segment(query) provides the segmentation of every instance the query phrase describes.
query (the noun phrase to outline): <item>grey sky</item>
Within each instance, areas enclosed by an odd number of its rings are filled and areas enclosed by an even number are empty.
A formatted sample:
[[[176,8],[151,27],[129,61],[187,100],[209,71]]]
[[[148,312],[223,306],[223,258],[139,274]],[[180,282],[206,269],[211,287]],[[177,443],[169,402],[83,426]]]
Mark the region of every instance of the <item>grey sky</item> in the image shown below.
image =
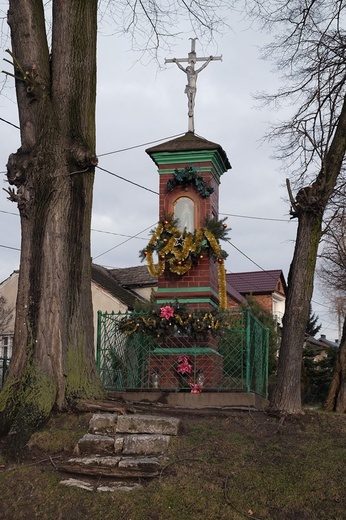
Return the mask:
[[[207,139],[219,143],[226,152],[233,168],[221,177],[220,200],[220,217],[230,214],[244,217],[228,217],[231,243],[223,246],[229,254],[225,267],[231,272],[247,271],[259,269],[247,256],[264,269],[283,269],[286,279],[293,251],[297,223],[290,220],[283,173],[278,172],[278,164],[270,158],[272,151],[268,144],[259,144],[270,123],[283,118],[285,114],[256,109],[252,94],[257,91],[274,89],[278,84],[277,76],[270,71],[271,64],[260,61],[257,45],[263,41],[263,35],[247,28],[248,24],[232,16],[232,30],[222,37],[216,38],[217,45],[205,47],[201,41],[196,42],[197,56],[222,54],[223,61],[212,62],[198,76],[195,112],[195,133]],[[172,52],[161,56],[162,71],[153,60],[145,66],[135,62],[138,56],[130,50],[129,42],[123,37],[101,35],[98,39],[97,151],[99,155],[187,132],[187,98],[184,92],[187,77],[173,64],[164,67],[164,58],[186,57],[190,49],[189,34],[183,35]],[[144,247],[148,238],[148,230],[132,240],[111,233],[133,236],[145,229],[154,227],[158,219],[158,196],[96,169],[92,229],[92,256],[98,264],[114,267],[139,265],[138,251]],[[99,166],[152,190],[158,192],[158,175],[154,164],[144,151],[149,145],[131,150],[99,157]],[[5,192],[1,192],[0,199],[1,220],[0,233],[0,246],[20,248],[19,218],[6,212],[18,213],[15,204],[8,201]],[[19,131],[0,121],[2,144],[0,154],[0,171],[4,171],[8,155],[19,147]],[[313,307],[323,323],[323,332],[330,339],[337,338],[336,319],[330,324],[331,318],[320,293],[315,293]],[[19,267],[19,251],[1,247],[0,280]],[[17,124],[17,109],[13,100],[14,92],[7,88],[0,98],[0,117]],[[270,220],[251,219],[243,216],[252,216]]]

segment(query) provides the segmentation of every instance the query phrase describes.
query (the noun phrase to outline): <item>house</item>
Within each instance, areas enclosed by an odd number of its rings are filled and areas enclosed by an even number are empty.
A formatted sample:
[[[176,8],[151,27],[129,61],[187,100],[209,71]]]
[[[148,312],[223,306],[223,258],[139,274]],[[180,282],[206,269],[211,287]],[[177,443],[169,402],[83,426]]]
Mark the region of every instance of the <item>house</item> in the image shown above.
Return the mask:
[[[272,314],[278,324],[282,326],[282,320],[285,310],[285,305],[287,290],[286,282],[282,270],[269,270],[265,271],[258,271],[234,273],[226,273],[227,285],[227,289],[229,296],[229,301],[228,305],[230,309],[237,306],[241,303],[239,296],[245,297],[250,295],[260,304],[262,308]]]
[[[133,309],[136,301],[149,301],[151,294],[157,290],[157,278],[150,275],[146,265],[124,268],[108,269],[92,263],[92,296],[94,315],[95,347],[97,338],[97,327],[98,311],[118,313]],[[285,310],[286,284],[283,274],[281,270],[235,273],[226,274],[227,282],[227,289],[228,309],[237,308],[241,304],[246,303],[246,296],[251,294],[254,298],[266,310],[272,313],[280,324]],[[9,308],[15,309],[18,286],[18,271],[14,271],[9,277],[0,284],[0,296],[4,297]],[[14,312],[12,318],[5,330],[0,330],[0,357],[11,357],[14,326]]]
[[[91,285],[94,316],[95,346],[96,344],[98,311],[107,312],[123,312],[133,309],[136,300],[146,301],[141,294],[140,286],[137,293],[130,288],[125,289],[109,271],[100,265],[92,264],[92,287]],[[18,287],[19,272],[15,271],[0,284],[0,296],[4,297],[8,308],[15,310]],[[12,352],[15,314],[13,311],[11,319],[4,330],[0,330],[0,358],[6,357],[10,359]]]
[[[305,355],[309,350],[312,354],[312,359],[314,363],[318,363],[323,360],[327,359],[331,352],[335,352],[339,345],[339,340],[337,339],[334,341],[327,340],[326,335],[322,334],[318,340],[316,338],[307,334],[305,336],[304,347]]]

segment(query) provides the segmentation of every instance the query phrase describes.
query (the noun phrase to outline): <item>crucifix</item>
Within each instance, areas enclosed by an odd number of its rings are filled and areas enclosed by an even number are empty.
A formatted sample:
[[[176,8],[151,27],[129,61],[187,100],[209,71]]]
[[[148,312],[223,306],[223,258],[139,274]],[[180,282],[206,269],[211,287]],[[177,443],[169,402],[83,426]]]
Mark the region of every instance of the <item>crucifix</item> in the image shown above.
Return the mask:
[[[222,60],[222,56],[197,57],[195,50],[195,43],[197,38],[191,38],[191,50],[188,54],[188,58],[181,58],[165,59],[165,63],[175,63],[187,76],[187,84],[184,91],[187,95],[188,99],[188,131],[194,132],[194,110],[197,87],[196,88],[198,74],[212,61],[218,60]],[[195,63],[201,61],[205,62],[197,69],[195,69]],[[180,64],[187,61],[188,65],[186,68]]]

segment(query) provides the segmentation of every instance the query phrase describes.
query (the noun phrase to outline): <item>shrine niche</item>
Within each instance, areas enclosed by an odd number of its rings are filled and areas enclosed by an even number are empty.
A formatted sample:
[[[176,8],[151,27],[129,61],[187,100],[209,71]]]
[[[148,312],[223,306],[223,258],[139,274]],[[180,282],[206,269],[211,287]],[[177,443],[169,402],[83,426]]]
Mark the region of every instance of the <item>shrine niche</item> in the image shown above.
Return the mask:
[[[174,218],[177,222],[177,228],[183,233],[193,233],[195,229],[195,203],[190,197],[183,196],[176,199],[174,203],[174,210],[173,212]]]

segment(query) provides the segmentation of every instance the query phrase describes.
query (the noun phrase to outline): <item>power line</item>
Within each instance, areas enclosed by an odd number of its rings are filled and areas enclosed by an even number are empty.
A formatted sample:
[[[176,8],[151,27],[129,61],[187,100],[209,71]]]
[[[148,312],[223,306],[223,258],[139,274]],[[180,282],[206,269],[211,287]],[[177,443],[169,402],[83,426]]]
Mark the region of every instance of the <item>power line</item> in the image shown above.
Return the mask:
[[[226,213],[221,213],[220,211],[220,215],[230,216],[233,217],[249,219],[258,220],[270,221],[283,222],[289,223],[293,221],[291,220],[287,220],[283,219],[273,218],[260,217],[243,215]]]
[[[149,229],[153,227],[153,225],[151,225],[138,233],[135,235],[120,243],[104,252],[98,255],[92,259],[94,261],[95,259],[100,257],[115,249],[119,247],[125,243],[131,240]]]
[[[8,121],[7,120],[0,117],[0,120],[18,129],[20,129],[20,127]]]
[[[106,231],[99,230],[91,228],[92,233],[93,232],[97,232],[101,233],[108,234],[125,237],[130,238],[137,238],[141,240],[147,240],[146,238],[142,237],[138,237],[136,236],[134,237],[130,235],[122,234],[114,232]]]
[[[20,248],[17,248],[4,245],[0,244],[0,247],[13,250],[20,251]]]
[[[10,212],[4,210],[0,210],[1,214],[2,213],[13,215],[18,216],[20,215],[18,213]]]
[[[144,143],[121,149],[101,154],[98,154],[98,157],[103,157],[109,155],[118,153],[135,149],[141,147],[145,146],[170,139],[171,139],[184,135],[184,133],[181,133],[174,135],[160,139]]]
[[[260,269],[265,272],[274,279],[276,280],[276,278],[267,271],[254,261],[247,255],[238,248],[228,239],[225,240],[234,248],[239,252],[246,258]]]
[[[97,166],[97,168],[105,172],[122,180],[138,187],[145,190],[155,194],[158,195],[159,195],[159,193],[146,187],[129,180],[110,171],[99,166]]]

